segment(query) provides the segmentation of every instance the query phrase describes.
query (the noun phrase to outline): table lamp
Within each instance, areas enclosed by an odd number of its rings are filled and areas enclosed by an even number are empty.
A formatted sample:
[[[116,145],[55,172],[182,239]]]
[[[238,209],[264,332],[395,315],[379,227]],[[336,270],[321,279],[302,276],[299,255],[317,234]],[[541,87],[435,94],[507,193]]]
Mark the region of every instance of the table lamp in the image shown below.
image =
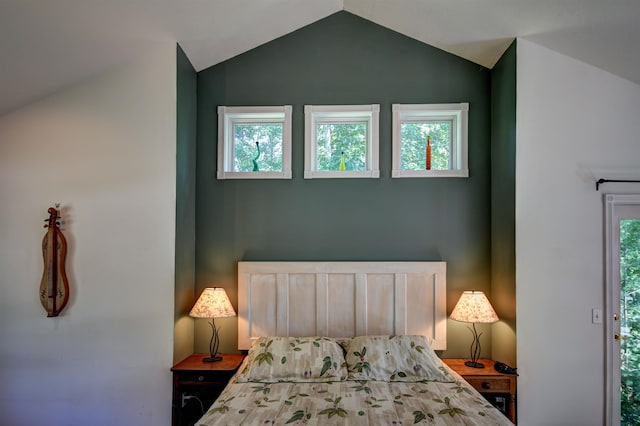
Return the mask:
[[[476,368],[484,368],[484,364],[478,362],[481,352],[480,337],[482,333],[478,334],[474,323],[495,323],[499,318],[484,293],[480,291],[464,291],[451,313],[450,318],[457,321],[472,323],[473,328],[469,328],[473,335],[473,340],[470,347],[470,360],[465,362],[465,365]]]
[[[214,322],[215,318],[232,317],[236,314],[226,293],[223,288],[205,288],[189,313],[190,316],[196,318],[211,318],[212,335],[210,343],[210,357],[203,359],[203,362],[214,362],[222,360],[222,357],[217,355],[219,344],[219,334]]]

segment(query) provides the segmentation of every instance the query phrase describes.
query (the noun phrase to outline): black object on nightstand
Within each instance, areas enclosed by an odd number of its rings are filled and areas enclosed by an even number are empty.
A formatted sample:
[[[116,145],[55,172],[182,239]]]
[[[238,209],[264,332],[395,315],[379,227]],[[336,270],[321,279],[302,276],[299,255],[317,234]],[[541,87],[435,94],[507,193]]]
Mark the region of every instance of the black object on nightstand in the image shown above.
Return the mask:
[[[516,369],[498,361],[496,361],[494,365],[494,369],[498,372],[504,374],[513,374],[513,375],[517,374],[517,369]]]
[[[215,362],[203,362],[203,358],[207,358],[210,354],[195,354],[186,358],[172,367],[173,377],[172,426],[192,426],[208,409],[220,394],[230,379],[235,373],[244,359],[245,355],[237,354],[224,354],[221,361]]]

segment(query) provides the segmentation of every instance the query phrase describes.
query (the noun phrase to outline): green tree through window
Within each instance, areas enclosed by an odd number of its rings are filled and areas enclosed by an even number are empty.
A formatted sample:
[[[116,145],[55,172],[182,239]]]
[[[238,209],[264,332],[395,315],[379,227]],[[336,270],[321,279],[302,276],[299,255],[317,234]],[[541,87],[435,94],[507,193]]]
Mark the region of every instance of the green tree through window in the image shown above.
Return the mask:
[[[640,333],[640,220],[622,220],[620,224],[620,264],[621,292],[620,296],[621,304],[621,331],[623,335],[631,335],[636,337],[621,340],[621,425],[640,425],[640,340],[636,338]]]
[[[451,148],[451,121],[429,121],[425,122],[406,122],[401,125],[401,170],[426,170],[426,152],[427,136],[430,136],[431,146],[431,170],[446,170],[450,169]]]
[[[335,171],[339,170],[342,153],[344,153],[346,170],[366,170],[366,137],[367,127],[366,123],[335,123],[331,124],[317,124],[317,167],[319,171]]]
[[[257,161],[259,167],[259,171],[282,171],[282,150],[283,128],[282,124],[236,124],[234,127],[234,172],[251,172],[253,169],[253,161],[257,155],[258,151],[255,142],[259,143],[261,153]]]

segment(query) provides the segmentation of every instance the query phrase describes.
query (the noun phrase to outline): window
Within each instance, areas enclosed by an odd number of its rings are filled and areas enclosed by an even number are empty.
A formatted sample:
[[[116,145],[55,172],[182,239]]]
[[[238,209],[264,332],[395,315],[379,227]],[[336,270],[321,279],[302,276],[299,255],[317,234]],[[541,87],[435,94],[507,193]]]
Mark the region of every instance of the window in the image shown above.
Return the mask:
[[[284,106],[246,107],[234,107],[218,106],[218,164],[217,179],[291,179],[291,119],[292,109],[290,105]]]
[[[394,104],[392,108],[393,112],[393,162],[392,177],[468,177],[467,148],[467,138],[468,102],[457,104]],[[427,149],[430,149],[430,167],[427,166]],[[428,139],[430,147],[426,148]]]
[[[379,178],[378,141],[378,127],[379,105],[373,105],[305,106],[305,178]]]

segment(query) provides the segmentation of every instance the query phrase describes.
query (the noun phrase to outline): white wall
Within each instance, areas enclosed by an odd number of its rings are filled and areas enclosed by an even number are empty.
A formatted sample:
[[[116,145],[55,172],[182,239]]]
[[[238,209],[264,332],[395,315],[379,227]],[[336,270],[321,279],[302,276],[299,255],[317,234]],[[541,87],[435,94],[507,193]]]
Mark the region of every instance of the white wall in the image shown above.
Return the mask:
[[[603,259],[603,214],[602,191],[596,192],[592,169],[621,170],[640,169],[640,119],[640,87],[600,70],[524,40],[518,40],[517,51],[516,250],[516,259],[518,386],[518,414],[521,425],[602,425],[604,412],[604,326],[591,323],[591,308],[604,308]],[[640,193],[640,185],[624,187]]]
[[[169,43],[134,63],[0,118],[0,339],[0,425],[169,425],[171,416],[171,367],[173,350],[175,194],[176,178],[176,46]],[[70,302],[59,318],[48,318],[39,301],[38,290],[43,267],[40,243],[46,230],[42,227],[47,209],[56,202],[61,202],[69,251],[66,264],[71,286]]]

